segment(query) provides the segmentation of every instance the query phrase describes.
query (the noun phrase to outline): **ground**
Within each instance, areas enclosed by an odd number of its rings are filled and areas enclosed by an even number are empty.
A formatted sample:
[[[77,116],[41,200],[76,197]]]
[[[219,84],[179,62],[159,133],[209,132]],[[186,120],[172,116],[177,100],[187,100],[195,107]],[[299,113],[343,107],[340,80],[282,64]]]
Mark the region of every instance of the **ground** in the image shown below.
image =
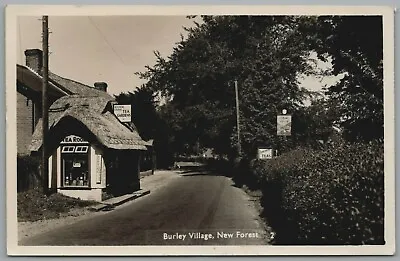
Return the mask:
[[[95,216],[103,215],[108,212],[95,212],[91,211],[86,208],[76,208],[68,213],[66,213],[57,219],[52,219],[42,220],[31,222],[18,222],[18,236],[19,240],[25,239],[33,236],[47,232],[66,225],[72,224],[85,219],[91,218]],[[155,172],[155,175],[143,177],[141,180],[141,186],[145,187],[153,192],[159,188],[164,184],[168,183],[172,179],[178,177],[175,172],[167,171],[162,171],[160,170]]]
[[[192,171],[164,172],[159,172],[142,180],[142,188],[151,190],[150,194],[120,206],[109,212],[88,213],[75,219],[67,218],[53,224],[48,223],[46,229],[52,227],[48,231],[20,239],[19,244],[24,245],[211,245],[266,245],[270,240],[270,235],[259,216],[259,212],[255,206],[256,198],[251,197],[235,185],[229,177],[205,171]],[[36,225],[36,231],[41,227]]]

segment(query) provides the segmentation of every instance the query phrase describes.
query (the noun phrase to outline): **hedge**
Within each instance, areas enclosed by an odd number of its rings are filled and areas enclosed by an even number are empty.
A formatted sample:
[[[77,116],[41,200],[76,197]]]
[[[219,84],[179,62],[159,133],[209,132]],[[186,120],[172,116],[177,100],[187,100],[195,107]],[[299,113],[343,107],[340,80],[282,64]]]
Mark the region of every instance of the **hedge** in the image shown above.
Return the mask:
[[[384,244],[384,230],[383,226],[384,216],[384,152],[382,143],[375,142],[367,144],[351,144],[345,143],[333,145],[319,151],[308,149],[298,149],[276,158],[268,161],[255,160],[250,163],[251,174],[248,179],[255,181],[263,193],[264,216],[275,229],[278,237],[278,243],[285,244],[351,244],[355,245],[364,244]]]
[[[33,156],[26,155],[22,156],[17,156],[17,190],[18,192],[27,190],[39,187],[41,182],[40,178],[39,167],[40,163],[39,158]]]

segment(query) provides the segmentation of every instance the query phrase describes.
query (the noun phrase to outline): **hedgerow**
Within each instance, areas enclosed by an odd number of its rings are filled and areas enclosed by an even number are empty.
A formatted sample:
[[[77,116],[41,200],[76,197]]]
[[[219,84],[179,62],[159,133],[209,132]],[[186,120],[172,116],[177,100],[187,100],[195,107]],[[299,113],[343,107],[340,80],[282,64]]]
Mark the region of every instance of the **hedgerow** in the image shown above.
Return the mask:
[[[255,160],[251,163],[252,175],[256,177],[259,188],[263,191],[264,216],[276,230],[281,244],[384,244],[383,224],[384,216],[384,168],[383,161],[384,155],[383,144],[375,142],[367,144],[352,144],[344,143],[332,145],[323,150],[301,149],[295,150],[274,159],[266,161]]]
[[[25,191],[29,189],[36,188],[40,186],[40,178],[39,167],[40,161],[39,163],[39,158],[27,155],[23,155],[25,156],[17,156],[17,190],[18,192]]]

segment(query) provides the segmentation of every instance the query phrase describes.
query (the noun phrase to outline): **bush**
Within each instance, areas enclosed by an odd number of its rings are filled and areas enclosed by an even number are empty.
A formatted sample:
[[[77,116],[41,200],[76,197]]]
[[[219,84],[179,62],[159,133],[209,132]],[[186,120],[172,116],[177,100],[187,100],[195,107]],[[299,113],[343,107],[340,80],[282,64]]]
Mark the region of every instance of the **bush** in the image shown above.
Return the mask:
[[[27,155],[23,155],[25,156],[17,156],[17,191],[23,191],[34,188],[39,187],[40,183],[40,178],[39,167],[40,163],[39,158]]]
[[[263,188],[263,199],[264,213],[271,226],[275,226],[280,242],[284,244],[384,244],[383,226],[384,202],[384,174],[383,161],[384,155],[383,144],[377,142],[368,144],[343,144],[331,146],[321,151],[306,149],[296,150],[266,162],[254,161],[251,165],[254,175],[258,177],[258,184]]]
[[[42,191],[42,189],[34,189],[24,192],[18,193],[17,198],[17,211],[18,221],[35,221],[43,219],[52,219],[59,218],[61,213],[67,213],[73,208],[79,208],[91,205],[97,203],[94,201],[85,201],[65,196],[58,193],[53,194],[46,196]]]

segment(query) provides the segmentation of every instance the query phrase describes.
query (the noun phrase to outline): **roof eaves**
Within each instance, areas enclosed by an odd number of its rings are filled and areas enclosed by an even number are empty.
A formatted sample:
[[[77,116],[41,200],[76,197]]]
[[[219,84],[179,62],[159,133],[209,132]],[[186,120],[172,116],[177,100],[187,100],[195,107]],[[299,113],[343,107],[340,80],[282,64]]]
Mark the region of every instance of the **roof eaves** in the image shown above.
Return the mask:
[[[63,88],[59,88],[61,87],[49,78],[49,81],[52,87],[59,91],[63,94],[65,95],[69,95],[73,93],[69,92],[69,93]],[[28,66],[17,64],[17,66],[23,67],[27,69],[32,73],[41,79],[43,79],[43,77],[38,73],[34,70]]]

